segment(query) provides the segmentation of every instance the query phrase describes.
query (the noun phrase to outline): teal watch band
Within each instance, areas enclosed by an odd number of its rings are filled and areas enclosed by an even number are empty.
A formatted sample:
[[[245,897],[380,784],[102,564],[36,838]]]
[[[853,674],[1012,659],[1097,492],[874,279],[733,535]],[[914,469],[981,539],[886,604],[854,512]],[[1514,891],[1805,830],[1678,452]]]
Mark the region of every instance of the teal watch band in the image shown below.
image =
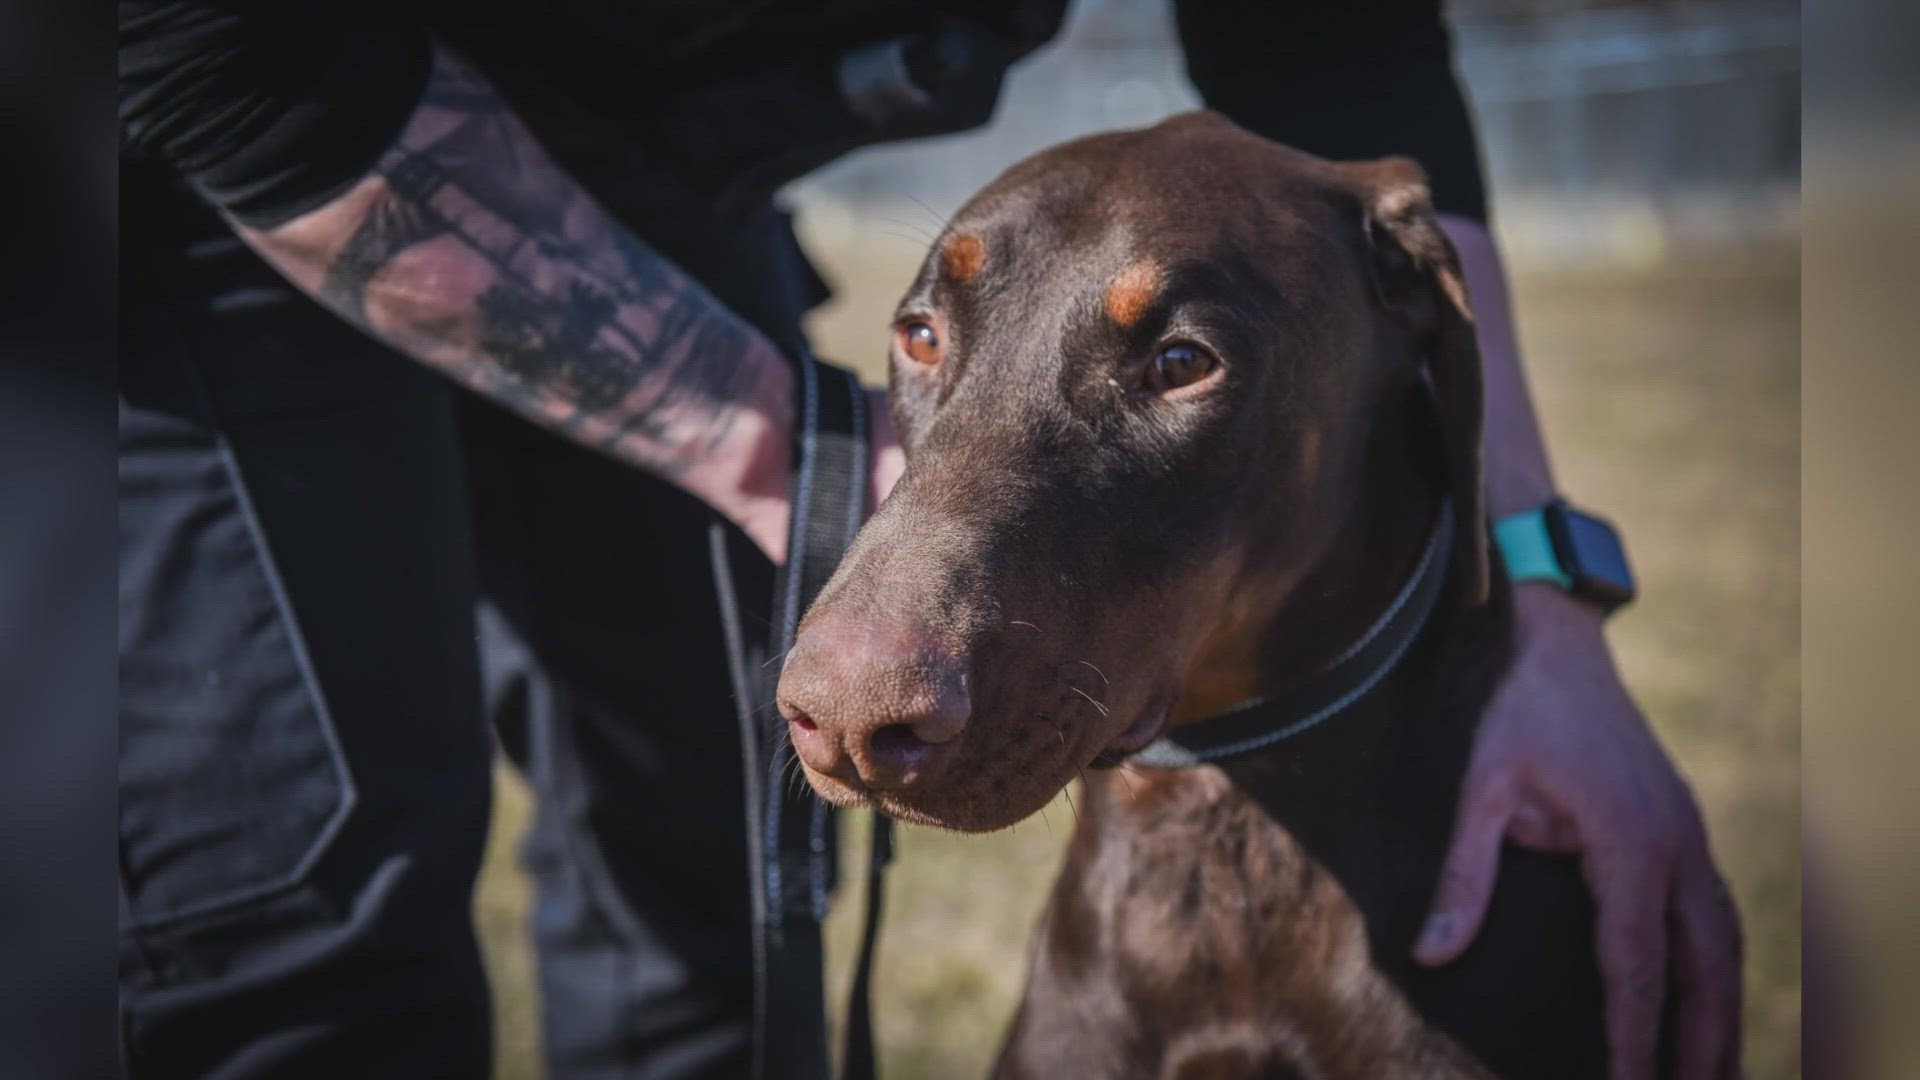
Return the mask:
[[[1538,508],[1500,518],[1493,525],[1493,535],[1505,562],[1510,579],[1515,582],[1538,580],[1550,581],[1562,589],[1571,589],[1574,583],[1557,556],[1546,521],[1544,509]]]

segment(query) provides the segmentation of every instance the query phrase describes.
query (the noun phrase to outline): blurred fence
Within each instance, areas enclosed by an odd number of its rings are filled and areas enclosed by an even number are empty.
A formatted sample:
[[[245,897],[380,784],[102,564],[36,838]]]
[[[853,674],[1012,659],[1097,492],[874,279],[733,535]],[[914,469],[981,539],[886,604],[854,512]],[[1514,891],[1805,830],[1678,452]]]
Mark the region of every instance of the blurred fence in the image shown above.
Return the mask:
[[[1477,119],[1504,241],[1517,257],[1648,261],[1675,246],[1736,242],[1754,233],[1791,233],[1798,223],[1800,23],[1797,4],[1787,0],[1609,4],[1464,0],[1451,5],[1459,68]],[[977,132],[861,152],[797,184],[793,195],[809,212],[923,205],[945,215],[1014,160],[1064,139],[1099,130],[1145,125],[1201,103],[1186,79],[1167,0],[1079,0],[1060,39],[1013,71],[994,124]]]

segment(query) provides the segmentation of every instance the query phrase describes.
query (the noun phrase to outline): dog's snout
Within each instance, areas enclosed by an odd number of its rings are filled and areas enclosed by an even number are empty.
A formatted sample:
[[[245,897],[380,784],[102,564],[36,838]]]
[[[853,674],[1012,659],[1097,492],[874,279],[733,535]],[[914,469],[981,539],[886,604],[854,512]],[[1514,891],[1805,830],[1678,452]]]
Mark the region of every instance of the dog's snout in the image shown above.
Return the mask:
[[[900,620],[865,619],[825,613],[809,621],[786,661],[777,699],[799,758],[816,772],[856,787],[898,790],[921,786],[967,723],[971,708],[966,660],[941,646],[930,632]]]

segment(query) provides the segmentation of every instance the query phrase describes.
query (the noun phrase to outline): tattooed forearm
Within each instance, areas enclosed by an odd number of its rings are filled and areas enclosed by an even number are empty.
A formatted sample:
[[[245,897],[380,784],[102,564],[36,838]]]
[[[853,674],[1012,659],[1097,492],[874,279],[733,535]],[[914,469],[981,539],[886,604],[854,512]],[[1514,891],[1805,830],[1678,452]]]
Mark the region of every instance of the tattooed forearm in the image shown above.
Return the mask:
[[[327,269],[321,297],[354,321],[364,323],[366,319],[365,294],[369,280],[403,251],[448,232],[446,224],[437,214],[428,212],[418,201],[388,197],[377,202],[365,213],[365,218]]]
[[[248,239],[339,313],[471,387],[581,441],[675,478],[737,519],[745,512],[727,502],[778,499],[784,474],[789,375],[773,346],[609,216],[552,163],[502,100],[464,63],[442,51],[426,95],[399,139],[366,180],[335,202],[275,230],[248,233]]]

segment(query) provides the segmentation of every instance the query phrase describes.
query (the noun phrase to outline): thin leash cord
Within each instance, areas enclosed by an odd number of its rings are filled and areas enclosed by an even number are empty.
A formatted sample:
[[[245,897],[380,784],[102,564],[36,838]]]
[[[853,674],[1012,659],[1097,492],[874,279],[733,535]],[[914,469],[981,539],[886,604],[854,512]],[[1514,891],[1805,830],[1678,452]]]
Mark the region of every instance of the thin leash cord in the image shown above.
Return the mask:
[[[841,1080],[877,1080],[878,1071],[871,1008],[871,984],[879,931],[885,900],[885,874],[892,852],[891,822],[875,811],[872,817],[872,832],[861,940],[847,1005],[845,1038],[842,1057]]]
[[[758,792],[763,780],[761,759],[756,749],[759,743],[759,730],[754,713],[754,698],[746,662],[744,634],[740,624],[737,596],[727,550],[726,526],[717,520],[709,525],[709,549],[721,613],[729,669],[742,736],[743,780],[748,807],[759,804]],[[751,915],[752,1011],[750,1077],[765,1077],[765,1038],[768,990],[767,946],[764,908],[766,893],[762,879],[765,863],[764,850],[755,843],[757,832],[750,825],[747,830],[750,884],[755,894]]]

